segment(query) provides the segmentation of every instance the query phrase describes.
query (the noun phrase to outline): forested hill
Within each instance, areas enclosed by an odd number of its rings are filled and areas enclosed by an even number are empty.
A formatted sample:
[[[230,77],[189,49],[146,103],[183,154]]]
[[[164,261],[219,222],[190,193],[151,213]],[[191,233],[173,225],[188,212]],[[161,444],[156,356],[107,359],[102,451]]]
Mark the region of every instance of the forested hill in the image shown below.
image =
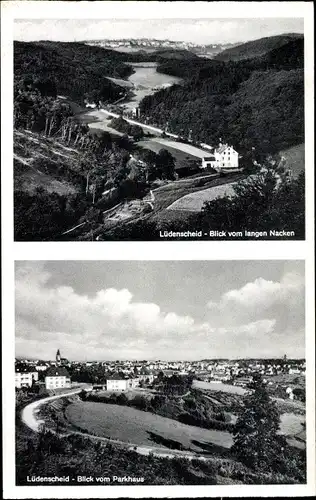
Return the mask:
[[[234,61],[256,57],[261,56],[265,54],[274,49],[278,49],[289,42],[295,40],[303,40],[303,35],[296,33],[291,33],[289,34],[285,34],[263,38],[252,41],[227,49],[223,51],[219,54],[215,56],[215,60],[226,61]]]
[[[133,71],[131,66],[122,63],[122,55],[117,52],[87,45],[83,43],[71,42],[57,42],[45,41],[43,42],[14,42],[14,65],[15,85],[19,87],[26,86],[36,88],[50,96],[66,95],[78,102],[83,102],[85,96],[90,93],[97,93],[99,97],[105,100],[117,97],[121,89],[105,79],[105,76],[124,78],[130,75]]]
[[[304,61],[303,40],[299,39],[290,41],[281,47],[259,57],[242,61],[233,61],[225,62],[212,60],[207,62],[186,61],[185,66],[178,65],[177,73],[183,67],[184,74],[187,78],[183,85],[177,85],[146,97],[141,103],[141,113],[153,123],[164,127],[168,121],[169,130],[186,137],[191,133],[194,140],[214,145],[220,138],[235,145],[241,153],[254,147],[261,153],[274,153],[282,149],[304,142]],[[171,61],[168,66],[175,67]]]

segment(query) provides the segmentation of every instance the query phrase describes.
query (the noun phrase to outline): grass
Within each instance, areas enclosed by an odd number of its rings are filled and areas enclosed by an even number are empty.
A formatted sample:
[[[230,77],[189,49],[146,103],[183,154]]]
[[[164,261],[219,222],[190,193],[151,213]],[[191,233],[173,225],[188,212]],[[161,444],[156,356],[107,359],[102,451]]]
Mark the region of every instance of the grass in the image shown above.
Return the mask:
[[[295,178],[303,171],[305,170],[305,144],[304,143],[294,146],[286,150],[280,152],[280,155],[284,156],[286,159],[287,166],[291,169],[292,173]]]
[[[139,141],[138,145],[145,149],[148,149],[158,154],[160,150],[165,149],[171,153],[175,160],[175,166],[176,170],[181,167],[185,166],[186,162],[191,161],[198,161],[198,163],[202,163],[197,158],[189,154],[174,148],[167,144],[161,142],[155,141],[155,139]],[[206,155],[207,157],[207,152]]]
[[[32,194],[38,186],[49,192],[55,192],[61,195],[73,194],[79,191],[78,187],[70,182],[46,172],[44,167],[41,167],[41,163],[49,162],[52,166],[56,165],[56,171],[60,162],[75,171],[78,160],[78,153],[74,148],[69,148],[53,139],[47,139],[29,131],[14,131],[14,177],[15,189],[21,189]]]
[[[155,198],[154,205],[154,212],[148,217],[158,222],[187,220],[192,211],[183,208],[182,210],[171,210],[167,208],[176,201],[189,194],[197,192],[201,194],[207,189],[222,185],[227,185],[228,183],[235,182],[246,177],[241,174],[234,174],[233,176],[221,177],[208,179],[188,178],[186,182],[172,182],[154,191]]]
[[[81,429],[98,436],[110,438],[137,445],[150,446],[158,446],[164,448],[188,450],[202,454],[206,445],[229,449],[232,444],[232,437],[228,432],[213,430],[209,430],[187,425],[165,417],[123,406],[88,402],[73,403],[66,409],[66,416],[70,423]]]
[[[243,395],[247,392],[242,388],[238,386],[235,386],[227,384],[218,383],[201,381],[197,380],[193,380],[193,388],[205,390],[218,391],[220,391],[224,393],[232,394]]]
[[[191,212],[200,212],[205,202],[212,201],[218,198],[221,198],[225,196],[234,196],[234,191],[232,185],[224,185],[216,186],[189,194],[184,196],[173,203],[166,209],[171,210],[183,210]]]

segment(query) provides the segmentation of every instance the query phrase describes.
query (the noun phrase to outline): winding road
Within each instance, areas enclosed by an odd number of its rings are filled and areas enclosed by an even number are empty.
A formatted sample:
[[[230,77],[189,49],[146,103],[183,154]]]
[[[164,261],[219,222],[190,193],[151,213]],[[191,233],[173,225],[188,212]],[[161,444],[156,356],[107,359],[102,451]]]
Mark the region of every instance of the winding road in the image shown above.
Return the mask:
[[[183,457],[191,460],[196,459],[204,461],[212,460],[212,458],[199,455],[198,453],[193,453],[189,451],[173,450],[152,446],[139,445],[135,444],[93,435],[79,431],[75,431],[60,433],[50,429],[54,433],[64,437],[75,434],[91,440],[106,443],[110,443],[121,446],[131,451],[134,451],[141,455],[148,455],[152,454],[158,457],[168,458]],[[41,431],[42,426],[45,422],[37,417],[40,407],[49,402],[65,397],[72,396],[81,392],[84,387],[79,387],[57,395],[51,396],[32,402],[23,409],[21,413],[21,420],[28,428],[37,433]]]

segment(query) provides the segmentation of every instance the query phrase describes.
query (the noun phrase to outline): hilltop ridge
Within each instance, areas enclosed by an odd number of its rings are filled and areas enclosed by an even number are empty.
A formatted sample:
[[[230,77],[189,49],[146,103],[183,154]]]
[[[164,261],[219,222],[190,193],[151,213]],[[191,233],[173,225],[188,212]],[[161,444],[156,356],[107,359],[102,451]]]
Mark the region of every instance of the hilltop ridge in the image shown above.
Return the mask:
[[[215,56],[215,59],[221,61],[238,61],[261,56],[274,49],[278,49],[289,42],[295,40],[303,40],[304,38],[303,34],[295,33],[288,33],[269,37],[265,37],[244,43],[226,49]]]

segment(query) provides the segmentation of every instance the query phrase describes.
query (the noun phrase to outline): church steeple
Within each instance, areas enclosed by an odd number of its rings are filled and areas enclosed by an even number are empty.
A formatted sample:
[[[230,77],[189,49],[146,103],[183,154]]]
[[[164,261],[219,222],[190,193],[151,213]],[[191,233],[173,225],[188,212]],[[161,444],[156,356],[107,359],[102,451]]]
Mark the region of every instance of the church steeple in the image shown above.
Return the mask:
[[[56,361],[57,365],[60,365],[61,363],[61,358],[60,351],[58,348],[56,355]]]

